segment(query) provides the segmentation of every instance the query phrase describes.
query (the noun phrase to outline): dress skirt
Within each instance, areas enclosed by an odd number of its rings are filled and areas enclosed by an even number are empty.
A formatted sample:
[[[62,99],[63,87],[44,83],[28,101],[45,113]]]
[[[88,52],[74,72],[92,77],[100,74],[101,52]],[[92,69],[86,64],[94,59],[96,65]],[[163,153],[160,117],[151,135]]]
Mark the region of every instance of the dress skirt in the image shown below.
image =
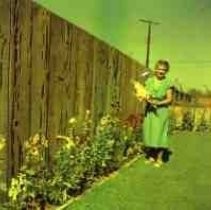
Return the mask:
[[[169,107],[167,106],[161,106],[156,108],[152,107],[149,105],[147,105],[143,126],[144,144],[146,147],[163,148],[168,148],[169,144],[168,139],[169,116]]]

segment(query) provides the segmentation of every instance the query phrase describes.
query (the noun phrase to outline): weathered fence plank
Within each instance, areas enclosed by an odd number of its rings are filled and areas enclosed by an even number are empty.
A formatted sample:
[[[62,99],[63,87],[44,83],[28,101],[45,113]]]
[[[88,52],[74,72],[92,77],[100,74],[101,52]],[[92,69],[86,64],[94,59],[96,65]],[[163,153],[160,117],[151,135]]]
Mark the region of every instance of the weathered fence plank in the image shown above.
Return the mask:
[[[10,6],[9,1],[5,2],[0,1],[0,138],[4,138],[5,139],[7,138],[8,124],[8,79],[9,71],[8,73],[9,65],[9,48],[10,20]],[[5,184],[6,180],[6,174],[7,168],[5,162],[6,164],[6,154],[7,148],[5,148],[0,151],[0,183],[2,187]],[[0,189],[0,203],[4,203],[4,196],[2,192],[1,193],[2,189]]]
[[[7,107],[8,93],[8,78],[9,58],[9,23],[9,2],[0,2],[0,12],[1,16],[0,21],[0,134],[4,135],[5,136],[6,135],[7,125],[7,115],[8,111]]]
[[[31,64],[32,62],[31,69],[31,84],[30,88],[31,96],[31,121],[30,126],[31,124],[30,130],[32,135],[40,131],[46,134],[47,126],[47,100],[48,84],[49,70],[48,63],[49,55],[48,57],[49,51],[49,33],[50,17],[48,12],[39,8],[35,5],[33,5],[32,14],[33,14],[32,23],[31,22],[33,33],[32,32]]]
[[[38,132],[42,132],[48,139],[53,140],[57,134],[66,134],[68,118],[78,115],[81,119],[87,110],[90,110],[95,123],[102,116],[110,111],[111,105],[120,106],[119,116],[123,118],[132,113],[140,111],[140,106],[137,100],[132,94],[131,78],[137,78],[138,74],[138,69],[143,69],[143,66],[102,41],[96,38],[74,25],[52,14],[43,8],[31,1],[25,0],[10,0],[10,4],[7,4],[8,1],[4,0],[0,8],[6,7],[7,13],[0,14],[1,17],[6,14],[10,14],[10,20],[8,16],[7,34],[10,39],[10,58],[6,50],[0,56],[0,64],[3,59],[10,60],[10,69],[5,63],[4,71],[0,71],[0,84],[5,84],[0,86],[0,94],[1,104],[4,108],[0,110],[1,133],[5,127],[8,135],[8,173],[9,177],[18,171],[22,161],[22,150],[23,142],[32,135]],[[8,116],[2,117],[3,113],[8,113]],[[0,49],[2,49],[2,40],[0,43]],[[7,108],[6,104],[10,104],[7,112]],[[6,99],[4,103],[2,99]]]

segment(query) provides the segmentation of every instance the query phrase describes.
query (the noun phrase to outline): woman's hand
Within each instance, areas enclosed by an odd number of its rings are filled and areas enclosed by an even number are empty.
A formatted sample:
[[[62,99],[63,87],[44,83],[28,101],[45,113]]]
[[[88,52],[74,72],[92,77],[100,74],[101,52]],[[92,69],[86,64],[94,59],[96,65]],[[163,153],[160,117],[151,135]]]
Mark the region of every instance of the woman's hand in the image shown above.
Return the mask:
[[[172,104],[171,103],[173,99],[173,96],[172,91],[170,88],[167,92],[166,97],[164,100],[158,100],[150,98],[147,100],[147,102],[154,106],[159,106]]]
[[[158,106],[159,105],[159,101],[155,99],[148,99],[147,102],[154,106]]]
[[[147,101],[150,105],[156,109],[159,105],[160,105],[158,100],[154,99],[148,99]]]

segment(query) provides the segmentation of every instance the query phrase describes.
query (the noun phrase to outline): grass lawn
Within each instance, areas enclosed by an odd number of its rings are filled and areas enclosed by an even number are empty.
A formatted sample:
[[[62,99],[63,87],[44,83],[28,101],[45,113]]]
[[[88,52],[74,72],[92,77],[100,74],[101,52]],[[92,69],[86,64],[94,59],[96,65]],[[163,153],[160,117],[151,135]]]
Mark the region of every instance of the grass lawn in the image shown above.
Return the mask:
[[[85,194],[82,198],[66,207],[65,210],[211,210],[211,133],[176,133],[171,138],[171,148],[173,152],[169,162],[161,168],[156,168],[151,165],[145,165],[142,157],[128,168],[124,168],[119,171],[118,175],[99,186],[95,186],[91,191]]]

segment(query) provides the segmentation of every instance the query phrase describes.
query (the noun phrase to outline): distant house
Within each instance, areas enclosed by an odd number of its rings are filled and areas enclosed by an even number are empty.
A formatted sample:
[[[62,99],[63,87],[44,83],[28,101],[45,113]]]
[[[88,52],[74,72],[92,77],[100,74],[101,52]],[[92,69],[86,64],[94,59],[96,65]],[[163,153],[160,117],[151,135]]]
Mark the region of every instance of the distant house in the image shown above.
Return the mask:
[[[202,95],[198,96],[197,100],[197,104],[200,106],[209,107],[211,108],[211,95]]]
[[[173,93],[174,103],[178,104],[189,103],[193,103],[194,99],[194,97],[190,94],[180,90],[175,86],[173,86],[172,89],[173,89]]]
[[[199,90],[195,89],[193,89],[187,92],[180,90],[175,86],[172,87],[173,90],[174,104],[181,105],[189,105],[203,107],[211,107],[211,92],[208,92],[204,93]]]

